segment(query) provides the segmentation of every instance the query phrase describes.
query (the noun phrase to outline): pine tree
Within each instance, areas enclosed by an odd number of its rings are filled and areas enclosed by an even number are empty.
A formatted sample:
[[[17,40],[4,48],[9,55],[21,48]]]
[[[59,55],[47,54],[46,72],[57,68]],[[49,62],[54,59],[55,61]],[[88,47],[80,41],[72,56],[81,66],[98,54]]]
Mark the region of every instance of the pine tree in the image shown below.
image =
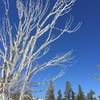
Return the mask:
[[[78,91],[77,100],[85,100],[84,94],[80,85],[78,87]]]
[[[75,100],[75,94],[73,90],[72,91],[72,100]]]
[[[71,90],[71,85],[69,81],[67,81],[66,84],[66,88],[64,93],[64,97],[63,100],[70,100],[71,96],[71,92],[72,88]]]
[[[62,100],[62,96],[61,91],[61,90],[58,91],[58,95],[57,100]]]
[[[50,81],[47,93],[45,99],[46,100],[55,100],[54,91],[53,83],[54,82]]]
[[[89,90],[91,91],[87,94],[87,99],[90,100],[94,100],[94,96],[95,92],[93,90]]]

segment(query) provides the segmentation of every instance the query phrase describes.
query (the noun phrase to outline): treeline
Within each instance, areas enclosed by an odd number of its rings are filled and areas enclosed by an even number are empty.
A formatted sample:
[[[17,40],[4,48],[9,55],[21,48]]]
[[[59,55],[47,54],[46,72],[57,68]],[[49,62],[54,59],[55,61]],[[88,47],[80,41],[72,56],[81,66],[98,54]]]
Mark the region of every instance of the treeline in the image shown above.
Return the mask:
[[[91,89],[85,96],[85,94],[82,89],[80,85],[78,85],[78,93],[76,94],[72,88],[71,85],[69,81],[66,82],[65,91],[63,95],[62,92],[59,88],[58,94],[56,97],[54,94],[54,88],[52,80],[49,84],[48,89],[48,90],[45,96],[45,100],[100,100],[100,96],[96,97],[95,96],[95,92]]]

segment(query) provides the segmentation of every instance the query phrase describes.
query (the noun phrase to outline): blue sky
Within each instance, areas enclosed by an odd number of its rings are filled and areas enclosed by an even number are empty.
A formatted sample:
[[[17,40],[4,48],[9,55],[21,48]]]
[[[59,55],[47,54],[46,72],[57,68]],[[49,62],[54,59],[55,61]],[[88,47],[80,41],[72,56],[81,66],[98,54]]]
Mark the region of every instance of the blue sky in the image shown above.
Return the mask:
[[[65,84],[68,79],[71,83],[73,88],[77,93],[77,85],[80,83],[86,93],[89,89],[93,89],[98,95],[100,92],[100,81],[98,81],[95,79],[95,75],[97,75],[100,73],[97,68],[97,67],[100,62],[100,24],[100,1],[98,0],[77,0],[71,12],[70,12],[73,17],[74,15],[74,23],[82,22],[83,23],[81,27],[77,32],[69,34],[67,33],[64,34],[60,39],[53,43],[51,48],[50,55],[53,56],[54,54],[58,54],[60,53],[62,54],[72,49],[74,50],[73,55],[76,58],[72,61],[74,62],[73,66],[69,67],[64,76],[60,79],[55,82],[55,89],[56,91],[61,88],[63,92],[64,90]],[[15,16],[14,8],[11,10],[12,15]],[[2,9],[0,7],[0,18],[2,14]],[[13,16],[12,20],[16,20],[16,16],[15,19]],[[63,20],[64,22],[66,18],[64,16]],[[12,5],[11,3],[12,7],[15,7],[14,6],[13,2]],[[62,26],[62,23],[58,23],[61,24]],[[1,2],[0,5],[1,7]],[[49,73],[48,71],[47,73]]]
[[[88,92],[90,90],[88,89],[93,89],[96,93],[98,96],[100,93],[100,81],[98,81],[95,79],[95,75],[99,75],[100,71],[99,73],[97,66],[99,65],[100,61],[100,45],[99,47],[100,39],[100,5],[100,1],[98,0],[92,1],[94,0],[77,0],[76,3],[73,8],[71,12],[72,16],[74,16],[74,21],[76,22],[80,21],[83,23],[81,27],[77,32],[70,34],[64,34],[58,41],[54,43],[55,52],[65,52],[70,49],[72,49],[74,50],[73,55],[75,56],[75,60],[73,66],[69,68],[68,69],[68,70],[64,76],[56,82],[55,83],[56,89],[62,88],[62,91],[64,91],[66,80],[68,80],[71,82],[72,86],[77,93],[77,85],[80,84],[83,88],[84,92]],[[56,48],[57,45],[57,50]]]
[[[99,72],[97,68],[97,66],[100,62],[100,45],[99,47],[100,39],[100,27],[99,29],[100,23],[100,10],[99,12],[100,6],[100,1],[98,0],[92,1],[94,0],[77,0],[76,4],[75,4],[71,13],[74,16],[75,20],[82,21],[82,23],[83,23],[81,27],[77,32],[73,33],[70,35],[67,34],[62,37],[63,38],[59,40],[59,43],[62,44],[58,47],[63,46],[62,47],[64,51],[69,48],[73,48],[74,51],[75,61],[74,65],[71,67],[69,69],[66,74],[63,78],[59,80],[59,83],[56,83],[60,89],[59,85],[60,83],[62,84],[63,88],[66,81],[66,80],[70,80],[72,85],[77,92],[77,85],[80,84],[83,88],[85,92],[87,92],[92,88],[98,95],[100,92],[100,81],[95,80],[95,74],[99,74]],[[64,84],[62,82],[63,79]]]

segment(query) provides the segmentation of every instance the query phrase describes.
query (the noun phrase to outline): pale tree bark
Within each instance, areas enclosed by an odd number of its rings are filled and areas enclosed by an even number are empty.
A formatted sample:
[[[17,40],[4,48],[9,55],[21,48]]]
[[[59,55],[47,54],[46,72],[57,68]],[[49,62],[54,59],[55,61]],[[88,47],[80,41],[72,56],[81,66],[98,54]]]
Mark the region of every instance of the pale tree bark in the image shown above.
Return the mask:
[[[4,17],[1,24],[0,41],[2,45],[2,47],[0,47],[0,58],[2,59],[1,74],[0,90],[1,92],[5,92],[5,90],[9,91],[10,94],[11,92],[11,88],[15,87],[14,86],[18,87],[19,85],[19,91],[21,92],[20,99],[18,100],[22,100],[22,98],[26,89],[28,83],[32,84],[33,86],[37,86],[45,83],[48,81],[38,82],[39,83],[34,82],[30,82],[30,79],[35,76],[40,72],[47,69],[47,68],[55,66],[61,66],[62,70],[56,75],[52,78],[53,81],[61,77],[64,73],[67,67],[62,67],[63,64],[68,63],[72,60],[72,51],[70,51],[61,56],[56,56],[48,61],[39,65],[38,60],[42,58],[47,54],[49,53],[49,49],[50,49],[48,46],[58,39],[65,33],[71,33],[76,31],[80,28],[81,24],[82,23],[78,23],[73,29],[71,28],[73,21],[73,17],[70,16],[68,21],[66,21],[65,25],[63,28],[59,28],[56,24],[59,18],[64,15],[69,13],[76,0],[56,0],[51,9],[51,5],[50,7],[52,0],[27,0],[25,3],[21,0],[16,0],[16,6],[18,15],[18,24],[16,24],[16,22],[11,25],[11,21],[9,18],[9,13],[10,11],[9,6],[11,5],[8,3],[12,1],[7,0],[3,0],[3,1],[5,8],[5,13],[3,17]],[[40,43],[40,45],[37,49],[37,43],[40,38],[46,34],[47,34],[47,37],[43,43]],[[54,35],[54,31],[58,32],[58,35]],[[17,36],[13,37],[13,35],[15,32]],[[22,75],[23,70],[25,70],[25,71],[24,75]],[[16,32],[12,30],[16,28]]]

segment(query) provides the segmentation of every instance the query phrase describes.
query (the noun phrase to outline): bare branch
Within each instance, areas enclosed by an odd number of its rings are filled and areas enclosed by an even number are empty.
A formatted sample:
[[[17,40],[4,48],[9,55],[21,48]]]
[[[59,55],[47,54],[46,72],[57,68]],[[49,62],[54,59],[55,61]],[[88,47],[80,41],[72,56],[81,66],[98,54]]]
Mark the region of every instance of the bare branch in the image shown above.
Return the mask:
[[[37,82],[37,83],[31,81],[30,83],[29,82],[32,77],[34,77],[40,72],[49,68],[50,67],[56,66],[58,68],[59,66],[62,68],[60,72],[51,79],[55,80],[61,77],[64,73],[66,68],[61,66],[61,65],[65,64],[69,64],[72,59],[71,54],[72,56],[72,51],[70,51],[61,56],[57,56],[44,63],[39,64],[38,61],[39,60],[48,54],[49,50],[48,46],[58,39],[65,33],[71,33],[76,31],[80,28],[81,24],[82,23],[78,23],[73,29],[72,27],[73,21],[73,17],[70,16],[69,20],[67,21],[66,22],[64,27],[63,28],[59,28],[59,26],[55,25],[58,23],[58,19],[62,16],[70,12],[76,0],[56,0],[52,6],[50,0],[29,0],[25,2],[22,1],[24,0],[16,0],[16,5],[18,16],[18,25],[15,21],[13,24],[15,25],[11,25],[11,21],[9,18],[10,5],[9,0],[3,0],[5,8],[5,14],[0,27],[0,42],[4,48],[0,47],[0,57],[3,61],[2,63],[1,74],[1,78],[3,78],[4,82],[2,83],[2,87],[0,87],[0,91],[4,92],[6,90],[12,93],[11,89],[15,87],[20,87],[17,89],[13,91],[17,91],[17,90],[21,92],[20,96],[20,100],[23,97],[24,93],[28,87],[28,85],[32,83],[33,83],[34,86],[38,85],[43,84],[46,82],[44,80],[41,84],[41,82]],[[42,39],[42,35],[43,37],[45,34],[47,37],[43,39],[45,40],[42,42],[37,47],[39,39]],[[17,33],[15,37],[13,37],[13,33]],[[16,28],[16,32],[12,30]],[[24,74],[23,73],[23,69],[24,71],[25,69]],[[33,63],[37,62],[37,64]],[[56,32],[57,34],[54,33]]]

